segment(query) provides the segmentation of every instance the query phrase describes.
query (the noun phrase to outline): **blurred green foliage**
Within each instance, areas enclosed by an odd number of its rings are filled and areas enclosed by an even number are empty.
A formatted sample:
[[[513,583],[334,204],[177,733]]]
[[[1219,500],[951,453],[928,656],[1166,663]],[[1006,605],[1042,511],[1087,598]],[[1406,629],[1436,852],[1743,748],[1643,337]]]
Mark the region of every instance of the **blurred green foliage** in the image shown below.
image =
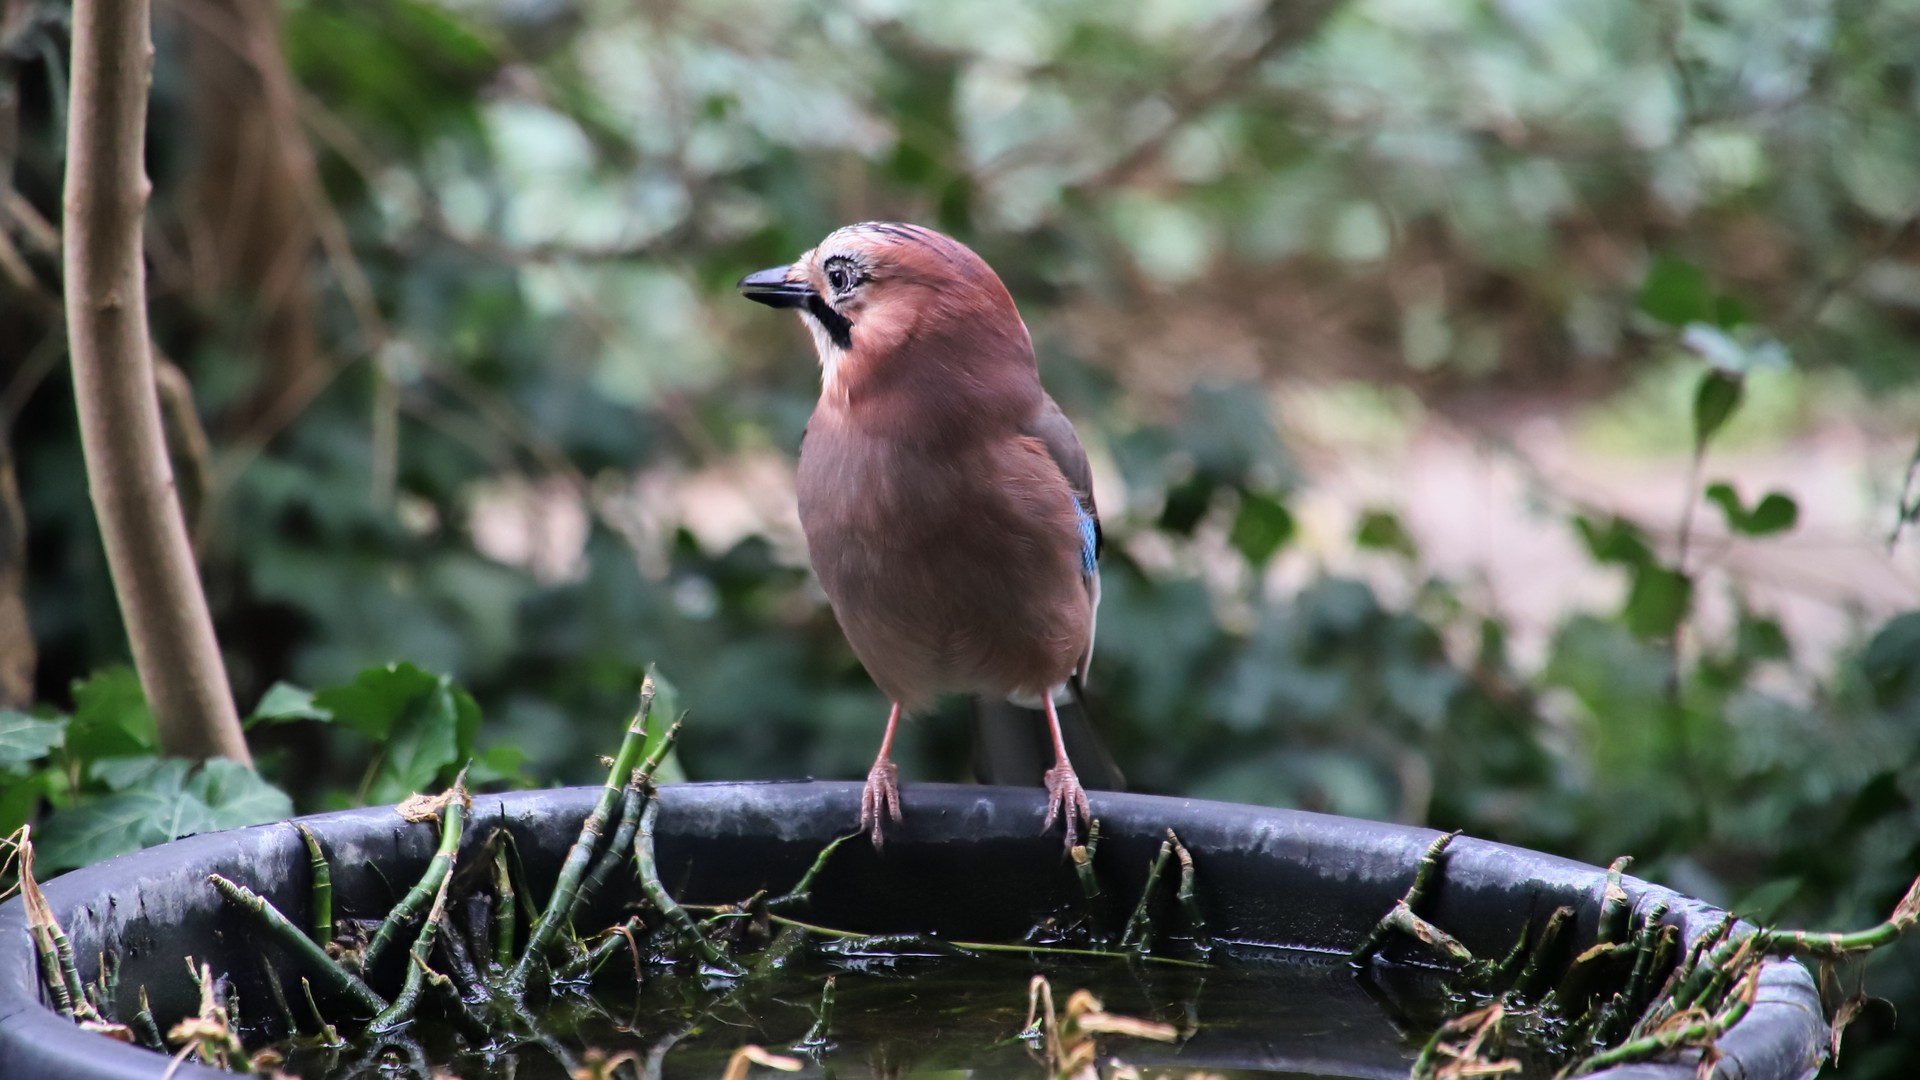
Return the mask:
[[[1423,822],[1603,863],[1630,852],[1648,877],[1785,922],[1850,928],[1882,919],[1920,866],[1920,612],[1865,626],[1835,660],[1804,653],[1776,617],[1738,597],[1728,634],[1697,632],[1698,571],[1655,523],[1584,506],[1558,509],[1595,564],[1619,572],[1620,607],[1564,612],[1539,663],[1514,660],[1507,621],[1432,569],[1393,506],[1366,511],[1349,540],[1394,566],[1395,594],[1295,559],[1297,495],[1313,482],[1271,406],[1275,381],[1336,378],[1409,386],[1435,407],[1490,394],[1601,400],[1653,369],[1685,372],[1693,409],[1665,438],[1691,456],[1701,512],[1758,543],[1793,532],[1800,510],[1787,492],[1748,492],[1710,471],[1712,445],[1738,423],[1754,372],[1834,370],[1881,402],[1916,390],[1920,11],[1911,2],[1645,6],[1436,0],[982,3],[611,4],[588,0],[299,0],[279,7],[291,104],[262,93],[244,112],[313,155],[312,191],[290,184],[295,275],[319,358],[302,368],[273,329],[293,305],[261,280],[210,286],[206,175],[258,160],[214,158],[199,50],[221,48],[228,4],[161,4],[151,146],[153,319],[160,347],[190,374],[212,449],[196,517],[209,593],[263,773],[305,810],[440,785],[471,756],[489,780],[586,780],[648,662],[674,675],[694,719],[679,746],[695,779],[862,775],[885,713],[810,580],[766,463],[792,458],[816,385],[804,335],[732,295],[740,274],[787,260],[847,220],[908,217],[958,233],[1002,272],[1033,329],[1045,379],[1126,493],[1105,501],[1109,556],[1093,685],[1102,727],[1138,788]],[[273,787],[155,760],[95,537],[53,321],[14,277],[0,283],[0,378],[30,532],[30,600],[42,707],[0,715],[0,818],[47,816],[49,861],[72,866],[122,845],[286,812]],[[49,1],[4,27],[5,177],[26,205],[57,222],[65,12]],[[1846,1076],[1903,1076],[1920,1039],[1868,1009],[1845,1059]],[[912,778],[964,777],[964,727],[946,717],[911,726],[900,753]],[[481,541],[487,514],[504,501],[527,536],[578,512],[585,538],[506,556]],[[1869,989],[1920,1015],[1920,953],[1910,941],[1874,964]],[[4,232],[43,289],[58,272],[15,207]],[[703,525],[692,489],[744,490],[744,525]],[[1266,571],[1291,558],[1308,583],[1285,590]],[[1920,513],[1904,489],[1888,517]]]

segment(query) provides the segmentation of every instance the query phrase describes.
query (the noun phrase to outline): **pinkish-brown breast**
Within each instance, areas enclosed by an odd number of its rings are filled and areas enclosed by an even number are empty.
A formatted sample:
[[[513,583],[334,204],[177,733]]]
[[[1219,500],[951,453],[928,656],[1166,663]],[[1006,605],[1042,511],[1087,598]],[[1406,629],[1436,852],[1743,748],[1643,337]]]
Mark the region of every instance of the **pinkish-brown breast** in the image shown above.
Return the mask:
[[[852,648],[882,690],[909,710],[923,708],[942,692],[1037,696],[1064,682],[1088,648],[1093,613],[1081,566],[1081,542],[1071,489],[1040,441],[1015,434],[943,443],[906,442],[859,429],[842,411],[823,401],[803,443],[797,480],[800,512],[814,566]]]

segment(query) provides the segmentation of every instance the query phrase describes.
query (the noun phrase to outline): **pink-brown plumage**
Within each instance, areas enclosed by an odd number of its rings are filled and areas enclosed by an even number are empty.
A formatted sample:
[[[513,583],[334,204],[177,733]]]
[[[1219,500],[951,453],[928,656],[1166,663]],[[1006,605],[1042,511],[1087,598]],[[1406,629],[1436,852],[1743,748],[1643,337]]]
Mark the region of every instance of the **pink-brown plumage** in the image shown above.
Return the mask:
[[[977,255],[949,237],[914,226],[873,223],[841,229],[790,266],[751,275],[741,283],[750,299],[799,310],[817,345],[823,370],[822,392],[802,445],[797,480],[799,510],[815,569],[854,652],[896,708],[869,782],[862,818],[878,844],[883,809],[899,817],[897,787],[888,753],[897,712],[924,708],[942,693],[968,693],[1043,704],[1053,724],[1057,766],[1046,775],[1053,797],[1047,821],[1064,811],[1069,845],[1088,806],[1060,741],[1051,695],[1083,669],[1090,655],[1099,582],[1092,569],[1095,512],[1086,458],[1070,425],[1040,384],[1030,338],[1003,283]]]

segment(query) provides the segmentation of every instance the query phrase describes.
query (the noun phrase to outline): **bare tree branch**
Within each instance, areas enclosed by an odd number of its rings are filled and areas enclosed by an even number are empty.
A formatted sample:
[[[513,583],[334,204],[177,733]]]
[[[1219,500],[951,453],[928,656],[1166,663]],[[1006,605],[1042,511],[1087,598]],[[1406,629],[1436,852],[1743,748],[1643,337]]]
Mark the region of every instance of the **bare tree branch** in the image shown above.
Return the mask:
[[[166,753],[198,758],[219,756],[250,762],[176,494],[158,403],[148,336],[141,228],[150,186],[143,167],[144,131],[153,53],[148,0],[77,0],[73,16],[73,54],[64,209],[64,271],[71,363],[91,494],[133,654]]]

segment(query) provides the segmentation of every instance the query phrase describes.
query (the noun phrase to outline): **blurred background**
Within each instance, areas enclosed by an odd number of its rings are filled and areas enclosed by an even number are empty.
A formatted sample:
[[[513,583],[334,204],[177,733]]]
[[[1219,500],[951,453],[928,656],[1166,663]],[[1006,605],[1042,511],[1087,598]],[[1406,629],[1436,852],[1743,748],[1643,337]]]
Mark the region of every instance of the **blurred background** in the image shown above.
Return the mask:
[[[1901,533],[1920,513],[1920,5],[1908,0],[1723,0],[1609,6],[1532,0],[1062,0],[1051,2],[637,0],[157,0],[148,285],[174,462],[242,713],[282,684],[253,740],[263,773],[305,809],[368,797],[374,749],[325,724],[298,688],[342,687],[366,667],[405,660],[470,692],[494,783],[589,780],[623,720],[642,669],[657,662],[690,715],[679,759],[692,779],[864,776],[886,714],[809,577],[792,498],[793,457],[818,384],[810,341],[791,320],[737,299],[732,283],[859,219],[911,219],[971,243],[1006,279],[1034,335],[1043,376],[1090,448],[1109,544],[1092,690],[1101,725],[1136,788],[1435,825],[1602,863],[1632,853],[1638,873],[1759,917],[1838,930],[1882,920],[1920,866],[1920,538]],[[134,684],[82,473],[57,291],[68,11],[56,0],[4,0],[0,30],[0,705],[82,717]],[[1866,989],[1906,1008],[1867,1007],[1848,1038],[1844,1076],[1904,1076],[1920,1049],[1920,953],[1911,942],[1868,964]],[[912,724],[897,751],[906,780],[966,778],[969,736],[957,706]],[[93,776],[1,756],[8,823],[84,799]],[[1828,973],[1836,1003],[1860,989],[1858,966]]]

